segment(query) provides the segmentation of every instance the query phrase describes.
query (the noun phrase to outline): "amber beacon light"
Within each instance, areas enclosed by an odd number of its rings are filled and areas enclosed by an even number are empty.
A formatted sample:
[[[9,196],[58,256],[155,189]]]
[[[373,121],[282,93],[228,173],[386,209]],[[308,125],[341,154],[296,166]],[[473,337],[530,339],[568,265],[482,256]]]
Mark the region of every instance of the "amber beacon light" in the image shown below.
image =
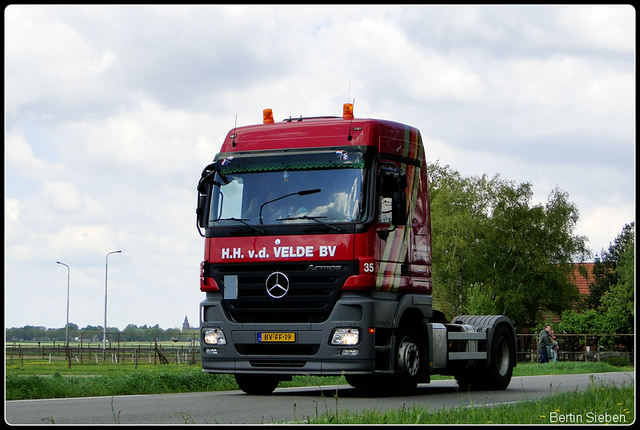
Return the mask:
[[[343,113],[342,118],[345,119],[349,120],[354,118],[353,111],[353,104],[351,103],[345,103],[343,106]]]
[[[268,108],[267,108],[263,110],[263,123],[266,124],[273,124],[274,122],[272,109]]]

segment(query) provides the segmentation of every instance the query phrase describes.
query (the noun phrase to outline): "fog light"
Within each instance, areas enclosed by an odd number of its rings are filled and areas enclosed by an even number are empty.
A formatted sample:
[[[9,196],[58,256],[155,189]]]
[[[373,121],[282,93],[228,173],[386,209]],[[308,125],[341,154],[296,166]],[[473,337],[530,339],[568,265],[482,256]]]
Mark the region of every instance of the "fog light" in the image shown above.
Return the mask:
[[[226,345],[226,339],[223,332],[221,328],[215,327],[210,328],[203,329],[203,339],[204,343],[212,345]]]
[[[331,342],[332,345],[355,345],[359,343],[359,338],[360,330],[357,328],[338,328],[334,330],[332,335]]]
[[[359,354],[359,350],[355,349],[343,349],[345,350],[341,350],[340,355],[345,356],[358,356]]]
[[[212,355],[216,355],[218,354],[218,350],[213,348],[205,348],[204,350],[205,354]]]

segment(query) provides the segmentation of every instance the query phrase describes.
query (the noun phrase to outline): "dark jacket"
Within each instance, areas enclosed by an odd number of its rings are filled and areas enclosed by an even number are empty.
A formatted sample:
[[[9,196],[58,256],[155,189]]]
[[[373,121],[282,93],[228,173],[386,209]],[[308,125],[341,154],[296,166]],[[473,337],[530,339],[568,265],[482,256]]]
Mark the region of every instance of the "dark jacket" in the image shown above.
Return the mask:
[[[543,329],[540,333],[538,343],[538,347],[540,348],[544,348],[550,345],[552,345],[551,344],[549,336],[549,332],[545,329]]]

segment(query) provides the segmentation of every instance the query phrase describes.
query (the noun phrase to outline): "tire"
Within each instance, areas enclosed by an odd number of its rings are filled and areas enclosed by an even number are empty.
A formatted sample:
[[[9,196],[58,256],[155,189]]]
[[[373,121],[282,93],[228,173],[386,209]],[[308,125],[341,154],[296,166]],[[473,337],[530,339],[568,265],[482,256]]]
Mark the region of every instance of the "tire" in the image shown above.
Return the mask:
[[[493,390],[504,390],[509,386],[512,376],[514,366],[515,348],[514,340],[510,331],[505,324],[501,324],[496,329],[493,335],[491,347],[491,361],[485,377],[486,388]]]
[[[415,390],[420,379],[421,367],[421,362],[426,358],[426,354],[414,328],[408,325],[401,325],[397,332],[395,349],[394,353],[396,358],[395,363],[394,375],[391,379],[391,387],[395,393],[409,393]]]
[[[513,357],[515,357],[514,344],[514,340],[506,324],[501,324],[496,329],[492,337],[490,356],[490,365],[486,368],[477,368],[461,371],[455,374],[455,378],[458,385],[462,391],[497,390],[504,390],[509,386],[512,376],[514,364]]]
[[[280,381],[276,375],[236,374],[235,379],[240,389],[247,394],[256,395],[264,395],[271,394],[277,387]]]

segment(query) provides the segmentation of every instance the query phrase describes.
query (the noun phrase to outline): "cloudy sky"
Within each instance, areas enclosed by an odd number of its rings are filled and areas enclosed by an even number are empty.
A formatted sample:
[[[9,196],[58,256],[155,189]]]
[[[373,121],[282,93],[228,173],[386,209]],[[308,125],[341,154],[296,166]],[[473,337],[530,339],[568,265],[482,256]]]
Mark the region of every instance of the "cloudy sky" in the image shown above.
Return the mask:
[[[410,124],[421,130],[428,159],[452,166],[464,175],[500,174],[503,178],[532,183],[537,200],[543,202],[555,186],[569,193],[581,216],[576,233],[587,236],[592,253],[600,254],[635,216],[635,9],[629,6],[505,7],[445,6],[329,6],[8,6],[5,16],[5,326],[64,327],[66,316],[67,269],[56,260],[71,266],[70,323],[103,326],[106,253],[123,250],[108,257],[108,326],[123,329],[129,324],[179,328],[186,314],[192,325],[198,325],[199,264],[203,256],[203,242],[195,227],[196,184],[203,167],[214,158],[227,131],[237,125],[260,123],[263,108],[272,107],[276,120],[302,116],[341,115],[342,104],[355,99],[355,116],[387,119]]]

